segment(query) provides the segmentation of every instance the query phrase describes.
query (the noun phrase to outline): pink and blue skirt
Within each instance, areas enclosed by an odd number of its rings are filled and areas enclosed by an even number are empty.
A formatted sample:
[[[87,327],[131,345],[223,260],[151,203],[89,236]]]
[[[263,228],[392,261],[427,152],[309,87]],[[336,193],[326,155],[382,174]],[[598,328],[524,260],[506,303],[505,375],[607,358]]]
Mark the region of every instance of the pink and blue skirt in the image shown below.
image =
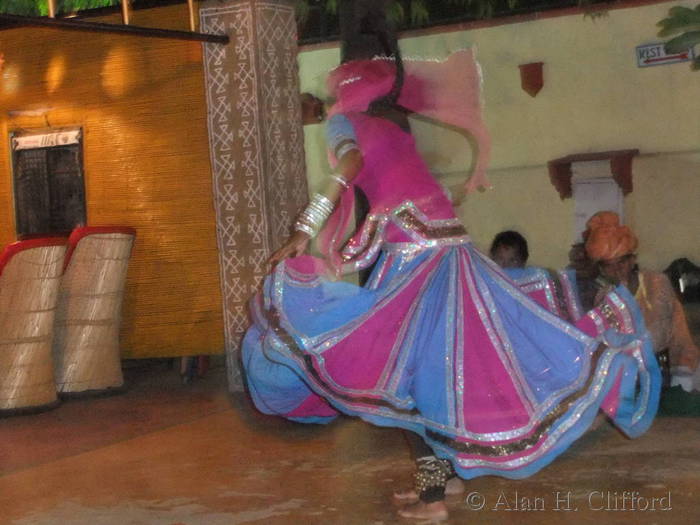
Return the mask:
[[[306,423],[328,423],[340,413],[358,417],[376,425],[401,428],[419,434],[439,457],[449,459],[461,478],[491,475],[518,478],[529,476],[553,460],[586,431],[599,411],[604,411],[618,428],[632,438],[649,428],[658,406],[660,375],[639,308],[624,286],[607,296],[605,303],[584,315],[573,324],[548,310],[527,294],[469,242],[468,236],[444,221],[403,221],[396,213],[384,221],[413,228],[410,242],[371,242],[378,259],[369,282],[363,287],[324,277],[319,260],[305,256],[281,262],[265,281],[262,291],[252,301],[252,325],[244,338],[242,356],[250,393],[259,411]],[[382,228],[373,228],[381,238]]]

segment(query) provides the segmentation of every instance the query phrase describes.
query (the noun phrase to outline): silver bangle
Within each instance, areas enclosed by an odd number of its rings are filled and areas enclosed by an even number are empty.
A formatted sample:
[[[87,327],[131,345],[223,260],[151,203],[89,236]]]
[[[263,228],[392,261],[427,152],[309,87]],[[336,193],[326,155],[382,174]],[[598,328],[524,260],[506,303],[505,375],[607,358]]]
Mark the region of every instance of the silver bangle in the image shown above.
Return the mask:
[[[326,215],[322,218],[325,220],[332,212],[335,206],[333,202],[327,197],[319,193],[313,195],[311,200],[307,209],[314,209],[312,210],[317,211],[322,215]]]
[[[350,151],[355,150],[359,150],[357,143],[351,141],[343,145],[338,149],[336,153],[336,157],[337,159],[341,159],[344,155]]]
[[[336,182],[346,190],[349,188],[349,184],[346,178],[339,174],[334,173],[330,175],[330,178]]]
[[[318,233],[327,219],[333,211],[335,204],[323,194],[315,193],[309,203],[299,216],[294,226],[295,230],[304,232],[313,237]]]
[[[307,234],[308,235],[313,238],[317,233],[313,228],[304,223],[300,221],[296,221],[298,222],[295,222],[294,227],[295,231],[300,231]]]

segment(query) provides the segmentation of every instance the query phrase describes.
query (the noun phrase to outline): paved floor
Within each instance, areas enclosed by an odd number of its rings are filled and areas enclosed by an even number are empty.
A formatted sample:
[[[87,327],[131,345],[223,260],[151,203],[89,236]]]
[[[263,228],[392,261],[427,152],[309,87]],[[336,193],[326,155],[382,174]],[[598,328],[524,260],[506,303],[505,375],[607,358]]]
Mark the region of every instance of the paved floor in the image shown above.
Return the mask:
[[[411,522],[397,518],[389,500],[393,487],[408,485],[412,466],[401,433],[345,418],[325,427],[299,425],[257,414],[243,397],[228,397],[222,370],[213,370],[203,379],[184,386],[175,371],[159,366],[129,372],[129,392],[109,398],[73,400],[46,414],[0,419],[0,523],[20,525],[119,525],[352,524],[373,525]],[[449,499],[450,524],[545,524],[700,525],[700,418],[659,418],[647,435],[630,442],[606,424],[591,432],[548,468],[526,480],[512,481],[491,477],[469,481],[466,495]]]

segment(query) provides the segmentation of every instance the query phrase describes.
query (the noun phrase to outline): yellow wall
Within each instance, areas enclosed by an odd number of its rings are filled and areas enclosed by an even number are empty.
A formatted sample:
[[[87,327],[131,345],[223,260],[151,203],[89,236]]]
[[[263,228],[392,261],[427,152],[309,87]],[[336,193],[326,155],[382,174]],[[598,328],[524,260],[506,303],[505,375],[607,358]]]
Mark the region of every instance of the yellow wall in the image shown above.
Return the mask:
[[[195,42],[31,28],[0,31],[0,51],[5,55],[5,66],[0,76],[0,139],[0,243],[4,245],[15,240],[11,166],[8,153],[8,132],[24,128],[79,126],[83,128],[84,167],[89,225],[121,224],[136,227],[137,235],[127,281],[121,338],[124,357],[171,356],[221,352],[223,348],[223,328],[207,131],[201,44]],[[133,12],[132,24],[187,29],[187,9],[181,5],[157,10]],[[47,107],[44,116],[12,116],[9,112],[30,110]]]
[[[633,161],[634,192],[624,200],[626,219],[640,237],[640,263],[652,269],[662,269],[681,255],[700,262],[700,213],[697,206],[700,201],[700,126],[697,119],[700,114],[700,73],[691,73],[688,63],[646,68],[636,67],[635,46],[658,41],[656,24],[675,5],[694,6],[696,2],[672,2],[611,10],[601,16],[587,17],[580,13],[467,30],[442,29],[442,33],[416,36],[407,33],[400,41],[404,56],[443,58],[453,51],[474,45],[483,70],[484,114],[493,142],[490,176],[494,189],[488,193],[472,195],[457,209],[478,246],[485,249],[496,232],[512,227],[524,233],[531,244],[531,263],[559,268],[566,264],[568,247],[573,239],[573,200],[562,201],[549,182],[546,162],[573,153],[638,148],[642,154]],[[432,166],[449,185],[460,179],[456,173],[471,157],[451,139],[419,126],[414,130],[426,156],[434,161]],[[299,56],[302,90],[322,94],[325,73],[338,63],[338,50],[308,47]],[[534,99],[520,89],[519,64],[544,61],[545,86]],[[311,181],[326,171],[322,148],[307,151]],[[320,144],[318,126],[307,126],[307,144]]]

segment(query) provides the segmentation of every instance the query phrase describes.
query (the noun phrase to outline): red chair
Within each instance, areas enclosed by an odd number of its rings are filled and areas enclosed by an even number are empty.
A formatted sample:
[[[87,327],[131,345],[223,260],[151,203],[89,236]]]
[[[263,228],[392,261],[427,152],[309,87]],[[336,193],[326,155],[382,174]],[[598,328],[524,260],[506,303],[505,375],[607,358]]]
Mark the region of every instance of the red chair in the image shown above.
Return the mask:
[[[55,363],[56,385],[59,394],[72,394],[100,392],[123,387],[123,379],[120,357],[119,338],[121,309],[128,264],[136,232],[132,227],[77,227],[69,237],[69,246],[57,305],[53,350]]]
[[[0,413],[12,413],[28,411],[38,411],[55,406],[58,402],[54,380],[54,371],[51,350],[56,304],[67,246],[66,238],[40,238],[13,243],[6,247],[0,256]]]

